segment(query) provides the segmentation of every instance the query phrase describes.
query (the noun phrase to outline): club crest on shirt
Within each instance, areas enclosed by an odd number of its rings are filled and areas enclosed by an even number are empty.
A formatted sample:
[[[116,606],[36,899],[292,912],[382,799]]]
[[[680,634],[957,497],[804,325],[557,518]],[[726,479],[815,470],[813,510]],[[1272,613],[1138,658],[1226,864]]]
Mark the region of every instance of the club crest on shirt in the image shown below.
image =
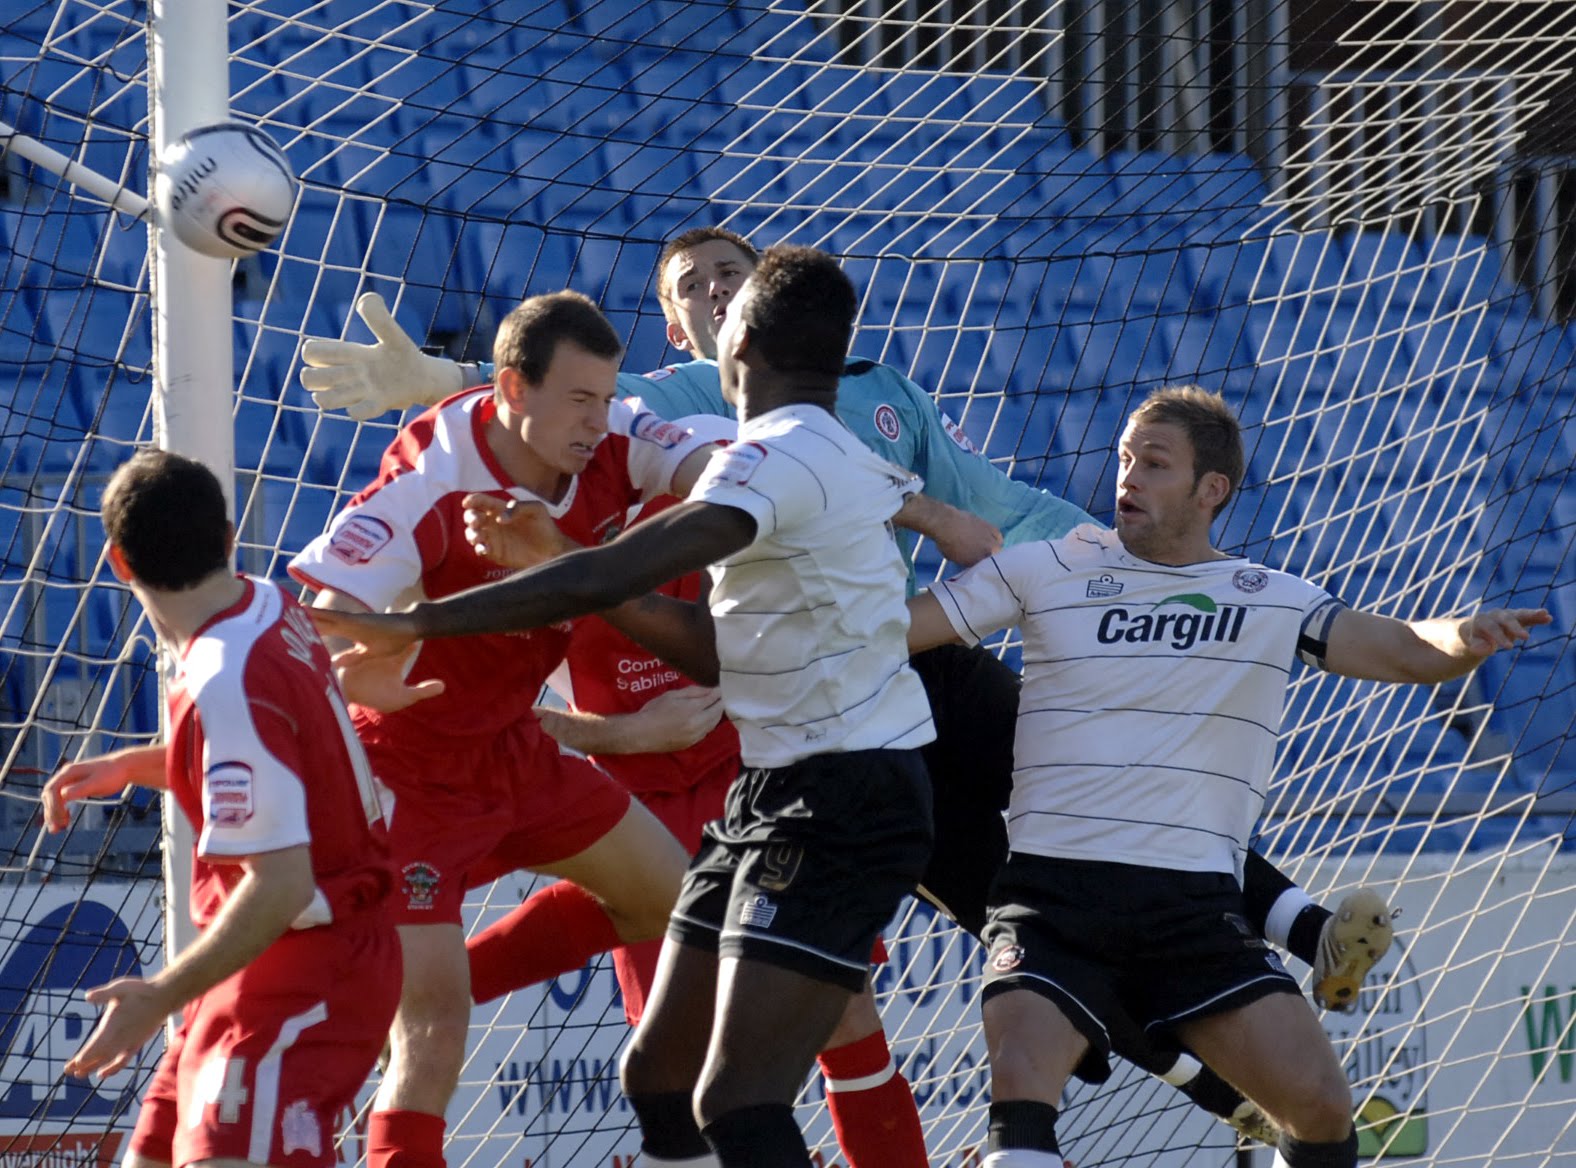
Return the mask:
[[[1262,591],[1268,585],[1269,579],[1267,572],[1257,569],[1240,569],[1233,574],[1232,581],[1233,585],[1240,591],[1251,594]]]
[[[1086,587],[1086,597],[1093,599],[1099,599],[1115,597],[1123,591],[1125,585],[1121,582],[1115,580],[1111,574],[1103,573],[1098,578],[1088,581]]]
[[[358,515],[352,517],[333,531],[330,536],[329,552],[345,563],[354,566],[366,563],[393,540],[393,530],[387,523],[368,515]]]
[[[875,409],[873,417],[874,424],[878,432],[889,441],[896,441],[901,433],[900,420],[894,408],[889,404],[883,403]]]
[[[1016,968],[1024,961],[1025,951],[1021,945],[1012,944],[1004,947],[995,953],[991,959],[991,966],[997,972],[1006,973]]]
[[[441,878],[440,872],[433,866],[427,863],[418,861],[404,866],[401,873],[403,881],[403,891],[407,899],[408,908],[415,910],[429,910],[433,908],[435,897]]]
[[[642,412],[636,417],[632,431],[633,437],[653,444],[663,449],[671,449],[676,446],[688,436],[689,432],[683,428],[656,415],[648,412]]]
[[[757,442],[741,442],[725,448],[720,455],[715,457],[709,469],[711,478],[717,481],[739,486],[746,485],[767,456],[767,448]]]
[[[248,821],[254,813],[253,790],[253,772],[251,767],[239,761],[225,761],[211,765],[206,772],[203,785],[204,819],[209,825],[238,826]]]
[[[316,1158],[322,1155],[322,1132],[318,1118],[307,1099],[297,1099],[285,1108],[280,1121],[282,1155],[287,1156],[296,1151],[306,1151]]]

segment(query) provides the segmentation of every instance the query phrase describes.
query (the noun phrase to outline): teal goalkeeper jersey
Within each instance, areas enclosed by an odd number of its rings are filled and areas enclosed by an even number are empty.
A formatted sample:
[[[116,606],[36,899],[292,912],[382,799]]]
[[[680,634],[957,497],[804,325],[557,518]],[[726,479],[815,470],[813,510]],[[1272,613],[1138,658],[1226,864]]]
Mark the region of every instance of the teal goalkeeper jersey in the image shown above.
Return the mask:
[[[1084,510],[1055,495],[1014,480],[980,454],[923,389],[891,367],[863,359],[850,359],[838,389],[837,414],[854,435],[881,457],[922,477],[927,495],[986,519],[1001,529],[1006,545],[1060,537],[1080,524],[1095,522]],[[643,375],[619,373],[618,386],[621,395],[639,397],[656,413],[671,420],[697,414],[736,417],[735,412],[722,397],[716,362],[699,360],[666,367]],[[900,546],[911,565],[916,536],[913,532],[899,531]]]

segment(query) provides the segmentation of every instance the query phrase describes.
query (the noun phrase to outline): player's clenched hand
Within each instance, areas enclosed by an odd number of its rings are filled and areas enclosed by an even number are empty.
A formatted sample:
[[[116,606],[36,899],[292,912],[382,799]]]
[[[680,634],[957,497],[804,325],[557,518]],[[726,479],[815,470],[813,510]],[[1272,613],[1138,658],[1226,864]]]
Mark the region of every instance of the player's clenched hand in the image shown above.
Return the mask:
[[[467,495],[462,501],[468,541],[479,554],[503,566],[513,568],[529,568],[577,548],[577,544],[561,532],[543,504],[499,499],[492,495]]]
[[[140,978],[123,978],[85,992],[87,1002],[106,1006],[95,1030],[83,1047],[65,1064],[67,1075],[83,1078],[96,1073],[102,1078],[120,1071],[142,1047],[153,1038],[177,1004],[171,1004],[162,990],[153,984]]]
[[[699,741],[717,725],[724,713],[719,692],[714,687],[686,686],[659,694],[632,716],[630,753],[669,753],[684,749]]]
[[[146,750],[134,748],[69,764],[50,777],[42,792],[43,821],[47,831],[56,832],[68,827],[71,814],[69,804],[76,801],[116,794],[138,781],[140,772],[146,769]]]
[[[1485,657],[1527,639],[1531,628],[1552,623],[1552,615],[1545,609],[1492,609],[1480,612],[1462,622],[1461,637],[1470,652]]]
[[[1002,533],[991,523],[966,511],[949,507],[943,521],[937,524],[934,529],[926,532],[945,559],[958,566],[969,567],[1001,550],[1003,545]]]
[[[429,679],[410,686],[406,680],[407,672],[419,646],[410,643],[401,654],[375,655],[359,646],[344,650],[334,655],[332,662],[342,691],[348,701],[386,713],[392,713],[443,693],[446,685],[441,679]]]
[[[425,355],[393,318],[380,294],[367,292],[356,301],[355,310],[377,339],[372,345],[321,338],[307,339],[302,349],[303,368],[299,378],[321,409],[344,408],[352,419],[362,421],[388,411],[434,403],[464,388],[461,366],[446,358]]]

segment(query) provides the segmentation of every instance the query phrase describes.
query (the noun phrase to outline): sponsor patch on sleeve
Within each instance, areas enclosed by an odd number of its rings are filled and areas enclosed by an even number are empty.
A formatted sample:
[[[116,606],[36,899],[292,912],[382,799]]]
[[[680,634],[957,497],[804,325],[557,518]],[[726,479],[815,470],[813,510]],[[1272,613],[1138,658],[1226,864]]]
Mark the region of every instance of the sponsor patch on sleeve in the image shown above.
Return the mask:
[[[239,761],[228,761],[211,764],[203,778],[204,819],[209,825],[226,826],[238,826],[248,821],[253,815],[253,772],[251,767]]]
[[[712,480],[738,486],[745,486],[767,457],[767,448],[757,442],[744,442],[728,447],[716,456],[708,469]]]
[[[344,563],[354,566],[366,563],[393,540],[393,530],[386,522],[369,515],[357,515],[349,519],[330,534],[329,552]]]
[[[956,445],[970,453],[976,454],[981,453],[961,428],[950,416],[943,412],[941,416],[943,427],[948,435]]]
[[[689,436],[689,431],[652,413],[644,412],[637,415],[632,430],[632,436],[637,439],[651,443],[663,449],[672,449]]]
[[[661,368],[639,375],[648,381],[659,381],[672,376],[677,371],[673,365]]]

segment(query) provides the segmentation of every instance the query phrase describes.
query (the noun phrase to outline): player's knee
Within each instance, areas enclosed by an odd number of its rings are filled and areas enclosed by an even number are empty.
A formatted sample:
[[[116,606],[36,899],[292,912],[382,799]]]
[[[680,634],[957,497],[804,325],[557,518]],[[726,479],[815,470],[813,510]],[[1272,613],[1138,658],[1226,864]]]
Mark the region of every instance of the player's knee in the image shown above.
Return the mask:
[[[865,990],[851,998],[839,1019],[835,1030],[824,1045],[823,1050],[835,1050],[867,1038],[883,1029],[882,1023],[873,993],[867,983]]]
[[[389,1034],[393,1059],[404,1068],[417,1074],[427,1074],[437,1081],[457,1075],[463,1060],[470,1019],[470,1006],[468,992],[459,996],[432,992],[418,992],[405,997]]]
[[[675,1060],[664,1056],[660,1048],[661,1044],[652,1040],[638,1029],[624,1049],[620,1062],[620,1080],[623,1093],[627,1098],[668,1095],[678,1092],[688,1093],[692,1088],[694,1079],[690,1069],[678,1066]]]
[[[1337,1081],[1323,1081],[1309,1085],[1295,1094],[1296,1101],[1286,1116],[1279,1117],[1286,1132],[1298,1141],[1320,1145],[1342,1143],[1353,1130],[1353,1115],[1352,1098],[1349,1084],[1343,1078]]]

